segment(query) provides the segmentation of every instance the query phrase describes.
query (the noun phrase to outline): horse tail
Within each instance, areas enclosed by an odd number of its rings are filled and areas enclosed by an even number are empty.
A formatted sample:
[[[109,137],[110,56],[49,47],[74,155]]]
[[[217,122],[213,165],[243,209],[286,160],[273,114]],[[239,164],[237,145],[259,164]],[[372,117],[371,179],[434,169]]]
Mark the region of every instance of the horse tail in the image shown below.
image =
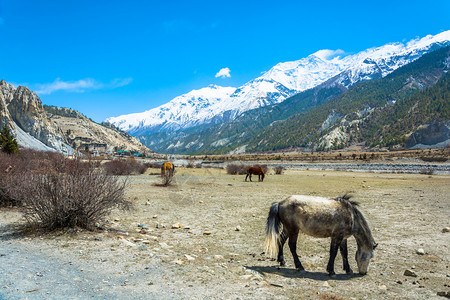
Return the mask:
[[[281,227],[282,223],[278,213],[279,205],[277,202],[274,202],[271,207],[268,216],[266,224],[265,252],[269,257],[276,258],[278,254],[280,241],[280,235]]]

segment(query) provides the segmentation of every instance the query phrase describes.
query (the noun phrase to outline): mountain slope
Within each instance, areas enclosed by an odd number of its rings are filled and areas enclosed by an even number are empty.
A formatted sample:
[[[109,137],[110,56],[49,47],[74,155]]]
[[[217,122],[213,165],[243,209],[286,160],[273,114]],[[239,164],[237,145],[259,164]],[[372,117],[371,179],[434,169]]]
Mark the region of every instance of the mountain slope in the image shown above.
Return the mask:
[[[296,115],[286,120],[274,124],[257,133],[249,142],[248,151],[262,151],[282,149],[293,147],[303,147],[323,149],[334,149],[343,147],[351,144],[364,142],[368,146],[393,146],[398,144],[403,145],[407,137],[421,125],[433,120],[440,120],[445,121],[449,119],[448,82],[448,71],[450,64],[450,48],[446,47],[424,56],[420,59],[401,68],[384,78],[368,82],[361,82],[345,93],[324,104],[317,107],[306,113]],[[432,93],[434,97],[423,97],[428,93]]]
[[[191,127],[202,125],[206,128],[216,124],[231,120],[248,110],[274,104],[280,103],[291,96],[320,84],[337,75],[331,84],[340,89],[346,89],[358,82],[383,77],[400,67],[415,60],[425,53],[449,44],[450,36],[450,30],[434,36],[428,36],[421,39],[413,40],[406,44],[399,43],[389,44],[380,47],[368,49],[353,55],[343,56],[343,51],[321,50],[305,58],[293,62],[279,63],[261,76],[245,84],[237,89],[213,86],[216,91],[212,96],[210,87],[191,92],[176,98],[168,103],[162,106],[143,113],[127,115],[114,118],[108,118],[107,121],[135,135],[145,136],[156,132],[169,131],[184,131]]]

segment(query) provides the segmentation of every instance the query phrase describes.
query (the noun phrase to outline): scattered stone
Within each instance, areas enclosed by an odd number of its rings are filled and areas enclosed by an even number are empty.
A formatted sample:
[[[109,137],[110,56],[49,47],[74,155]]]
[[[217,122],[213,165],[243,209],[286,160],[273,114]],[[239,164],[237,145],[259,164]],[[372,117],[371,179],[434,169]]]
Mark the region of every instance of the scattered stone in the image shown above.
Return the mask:
[[[173,229],[177,229],[181,228],[181,223],[176,223],[172,225],[171,228]]]
[[[213,258],[216,259],[224,259],[224,256],[220,255],[214,255]]]
[[[270,283],[271,285],[277,287],[281,287],[282,289],[283,285],[282,284],[274,283]]]
[[[150,241],[148,240],[142,240],[142,243],[145,244],[150,244]]]
[[[387,275],[386,273],[380,273],[380,275],[384,276],[388,276]]]
[[[383,284],[379,286],[379,289],[383,290],[387,290],[387,286]]]
[[[171,263],[179,265],[182,265],[184,262],[180,260],[175,260],[171,262]]]
[[[184,257],[189,261],[194,261],[195,259],[195,258],[189,255],[185,254]]]
[[[441,291],[442,292],[437,292],[437,295],[440,296],[450,298],[450,290],[449,292]]]
[[[159,216],[157,215],[153,215],[153,217],[151,218],[155,219]]]
[[[142,234],[147,234],[147,230],[146,229],[142,229],[138,232]]]
[[[172,247],[167,244],[163,242],[162,242],[158,244],[160,245],[160,247],[164,249],[168,249]]]
[[[136,238],[132,241],[136,243],[138,242],[142,242],[144,240],[140,238]]]
[[[113,220],[116,222],[120,222],[120,220],[121,219],[117,218]]]
[[[450,232],[450,227],[444,227],[442,230],[443,234],[444,233]]]
[[[416,253],[419,255],[424,255],[425,253],[424,249],[420,248],[416,250]]]
[[[190,228],[191,230],[190,226],[184,226],[183,229],[189,230]]]
[[[412,271],[407,269],[407,271],[406,269],[403,275],[405,276],[416,277],[417,277],[417,274],[416,273]]]
[[[241,231],[241,226],[238,225],[235,229],[235,231]]]
[[[156,228],[160,229],[166,227],[162,224],[158,223],[156,226]]]
[[[143,244],[140,245],[136,248],[141,251],[147,250],[147,245]]]
[[[329,281],[325,281],[322,285],[324,287],[330,287],[330,286],[328,282]]]
[[[403,284],[404,283],[400,280],[399,280],[395,283],[399,284]]]
[[[203,235],[210,235],[213,233],[210,231],[205,231],[204,230]]]
[[[129,240],[127,240],[123,238],[121,240],[124,244],[128,246],[134,247],[137,245],[133,243],[128,241]]]
[[[203,203],[203,200],[200,200],[199,203]]]
[[[148,201],[144,204],[146,205],[150,205],[152,204]]]

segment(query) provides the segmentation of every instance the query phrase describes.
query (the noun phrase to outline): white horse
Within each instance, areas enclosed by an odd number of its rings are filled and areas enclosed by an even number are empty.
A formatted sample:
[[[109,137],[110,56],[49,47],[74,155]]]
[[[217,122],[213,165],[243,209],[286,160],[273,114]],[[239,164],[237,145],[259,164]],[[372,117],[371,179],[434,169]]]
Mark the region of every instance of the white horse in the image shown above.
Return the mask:
[[[288,238],[288,244],[294,259],[295,266],[300,272],[305,272],[296,252],[296,246],[299,230],[308,235],[324,238],[331,237],[330,255],[328,264],[326,269],[330,276],[335,276],[334,267],[335,258],[339,249],[343,259],[343,268],[347,274],[353,274],[348,262],[347,238],[353,235],[357,243],[356,260],[359,273],[363,275],[367,273],[370,260],[373,256],[373,251],[377,246],[371,233],[367,220],[358,208],[359,203],[349,200],[350,196],[346,195],[333,199],[312,196],[294,195],[282,201],[273,203],[270,209],[266,225],[266,231],[265,250],[268,255],[277,259],[281,266],[285,265],[283,254],[283,246]]]

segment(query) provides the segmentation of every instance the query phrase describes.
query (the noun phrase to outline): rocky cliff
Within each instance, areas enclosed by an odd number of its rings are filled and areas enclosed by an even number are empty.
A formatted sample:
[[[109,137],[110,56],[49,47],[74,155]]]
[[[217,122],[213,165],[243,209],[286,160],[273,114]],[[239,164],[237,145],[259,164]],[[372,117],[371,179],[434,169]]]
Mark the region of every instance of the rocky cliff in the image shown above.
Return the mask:
[[[0,127],[8,126],[14,134],[20,147],[41,150],[55,150],[70,154],[77,148],[84,147],[80,150],[93,150],[101,148],[103,151],[124,150],[135,151],[143,153],[150,153],[151,151],[140,143],[136,138],[132,137],[126,133],[111,127],[107,127],[96,123],[74,110],[64,108],[50,107],[52,109],[45,109],[41,100],[37,95],[26,87],[20,86],[17,88],[1,79],[0,84]]]

